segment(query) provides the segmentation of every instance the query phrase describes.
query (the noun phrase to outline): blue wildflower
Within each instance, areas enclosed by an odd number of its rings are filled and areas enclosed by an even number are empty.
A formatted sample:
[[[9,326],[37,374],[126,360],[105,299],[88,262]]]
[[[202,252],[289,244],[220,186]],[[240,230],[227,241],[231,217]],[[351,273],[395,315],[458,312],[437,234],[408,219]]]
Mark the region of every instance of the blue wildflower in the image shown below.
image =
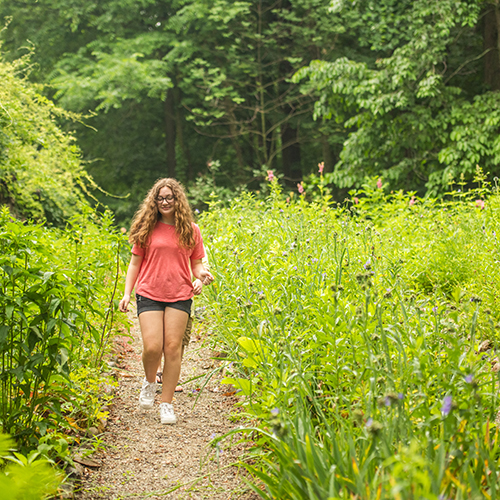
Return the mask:
[[[445,396],[443,400],[443,404],[441,410],[441,411],[444,417],[448,416],[451,411],[452,407],[452,397],[450,396]]]

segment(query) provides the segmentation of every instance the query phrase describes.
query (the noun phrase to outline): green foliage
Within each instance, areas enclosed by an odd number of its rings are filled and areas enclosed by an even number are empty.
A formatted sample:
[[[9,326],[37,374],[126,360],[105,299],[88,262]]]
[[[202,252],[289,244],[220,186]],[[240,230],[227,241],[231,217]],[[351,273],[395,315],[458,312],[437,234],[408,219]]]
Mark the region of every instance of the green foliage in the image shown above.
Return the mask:
[[[35,451],[26,457],[13,450],[13,443],[5,434],[0,434],[0,488],[3,498],[11,500],[41,500],[55,493],[62,479],[61,475],[55,472],[47,461],[39,458],[39,454]]]
[[[214,331],[227,352],[226,381],[239,389],[242,413],[260,426],[245,433],[254,444],[255,464],[246,466],[256,479],[255,492],[263,498],[297,499],[354,498],[381,499],[494,498],[498,496],[499,464],[499,430],[495,420],[499,405],[499,375],[491,369],[498,348],[499,294],[497,234],[499,230],[500,196],[481,184],[476,190],[463,194],[463,186],[450,193],[448,202],[420,198],[400,192],[387,195],[384,186],[374,178],[358,192],[351,192],[345,204],[334,207],[325,199],[309,204],[302,195],[299,200],[284,201],[275,180],[268,201],[255,200],[251,195],[243,195],[228,208],[214,207],[200,218],[215,284],[207,292],[213,311]],[[478,345],[488,338],[493,344],[494,350],[479,354]]]
[[[355,15],[366,21],[365,27],[358,30],[357,37],[361,44],[371,44],[372,60],[342,57],[334,61],[315,61],[297,73],[295,81],[306,81],[302,90],[317,96],[315,116],[327,120],[335,120],[351,130],[335,169],[335,180],[341,187],[360,186],[366,176],[383,173],[393,188],[414,188],[423,193],[425,187],[429,194],[444,193],[451,177],[457,179],[462,173],[467,181],[472,181],[477,163],[492,173],[499,170],[497,113],[499,92],[488,92],[482,80],[482,60],[490,49],[485,50],[478,29],[483,1],[398,2],[398,6],[391,0],[378,3],[367,1],[357,3],[343,2],[338,6],[337,13],[349,23]],[[368,37],[368,33],[376,33],[375,38]]]
[[[71,219],[66,230],[50,229],[41,225],[25,224],[11,218],[5,206],[0,215],[0,368],[0,420],[4,432],[11,434],[18,443],[29,448],[36,447],[39,438],[48,434],[56,441],[61,438],[60,432],[70,433],[94,424],[100,416],[99,409],[105,401],[98,401],[93,394],[101,392],[98,386],[104,353],[112,331],[115,306],[115,294],[124,246],[123,236],[113,229],[111,216],[107,213],[100,219],[89,210]],[[50,445],[51,437],[43,443]]]
[[[26,68],[27,61],[19,60],[11,64],[0,61],[0,78],[2,82],[0,90],[0,202],[8,206],[17,217],[32,218],[39,221],[45,219],[52,224],[61,225],[65,220],[78,212],[86,203],[84,193],[87,184],[93,184],[83,169],[79,157],[79,152],[70,135],[63,133],[56,123],[56,119],[60,117],[70,118],[68,114],[60,109],[37,91],[22,75]]]

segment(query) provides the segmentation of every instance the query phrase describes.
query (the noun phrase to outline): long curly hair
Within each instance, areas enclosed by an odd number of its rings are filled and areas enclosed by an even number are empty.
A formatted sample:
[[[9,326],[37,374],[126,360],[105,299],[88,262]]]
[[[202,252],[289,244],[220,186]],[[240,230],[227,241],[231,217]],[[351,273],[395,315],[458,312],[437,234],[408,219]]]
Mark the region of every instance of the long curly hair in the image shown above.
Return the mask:
[[[156,182],[150,190],[134,216],[130,231],[129,242],[145,249],[149,244],[149,240],[152,232],[158,221],[161,217],[156,199],[159,195],[160,190],[165,187],[170,188],[174,197],[174,211],[175,229],[179,239],[180,246],[187,249],[192,249],[195,245],[194,233],[192,225],[193,220],[193,215],[184,190],[181,184],[173,178],[163,178],[156,181]]]

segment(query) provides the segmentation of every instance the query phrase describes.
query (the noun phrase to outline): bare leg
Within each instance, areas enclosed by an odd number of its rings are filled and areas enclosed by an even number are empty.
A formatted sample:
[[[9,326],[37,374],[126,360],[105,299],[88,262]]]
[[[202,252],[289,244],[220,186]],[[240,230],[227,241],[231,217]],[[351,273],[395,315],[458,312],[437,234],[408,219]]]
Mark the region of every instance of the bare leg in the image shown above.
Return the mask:
[[[166,307],[164,315],[164,340],[163,344],[164,354],[163,383],[161,401],[171,403],[173,398],[175,388],[179,379],[181,366],[182,348],[182,340],[186,327],[188,318],[188,314],[184,311]]]
[[[144,311],[139,316],[139,320],[143,342],[143,350],[142,359],[147,381],[151,383],[155,382],[157,368],[160,361],[163,348],[164,336],[163,338],[164,322],[164,313],[161,311]]]

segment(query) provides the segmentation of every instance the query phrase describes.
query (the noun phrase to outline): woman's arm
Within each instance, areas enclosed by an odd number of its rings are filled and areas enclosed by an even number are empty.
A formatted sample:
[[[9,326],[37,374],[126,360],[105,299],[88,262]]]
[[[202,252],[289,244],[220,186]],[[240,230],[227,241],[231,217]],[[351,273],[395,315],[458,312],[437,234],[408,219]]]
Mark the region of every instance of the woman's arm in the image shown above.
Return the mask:
[[[191,261],[192,274],[201,281],[204,285],[208,285],[212,283],[214,279],[213,275],[205,268],[203,264],[202,259],[197,259]]]
[[[132,255],[127,272],[126,279],[124,295],[122,299],[119,304],[119,310],[122,312],[127,312],[130,300],[131,294],[134,288],[140,268],[142,263],[143,257],[135,254]]]

